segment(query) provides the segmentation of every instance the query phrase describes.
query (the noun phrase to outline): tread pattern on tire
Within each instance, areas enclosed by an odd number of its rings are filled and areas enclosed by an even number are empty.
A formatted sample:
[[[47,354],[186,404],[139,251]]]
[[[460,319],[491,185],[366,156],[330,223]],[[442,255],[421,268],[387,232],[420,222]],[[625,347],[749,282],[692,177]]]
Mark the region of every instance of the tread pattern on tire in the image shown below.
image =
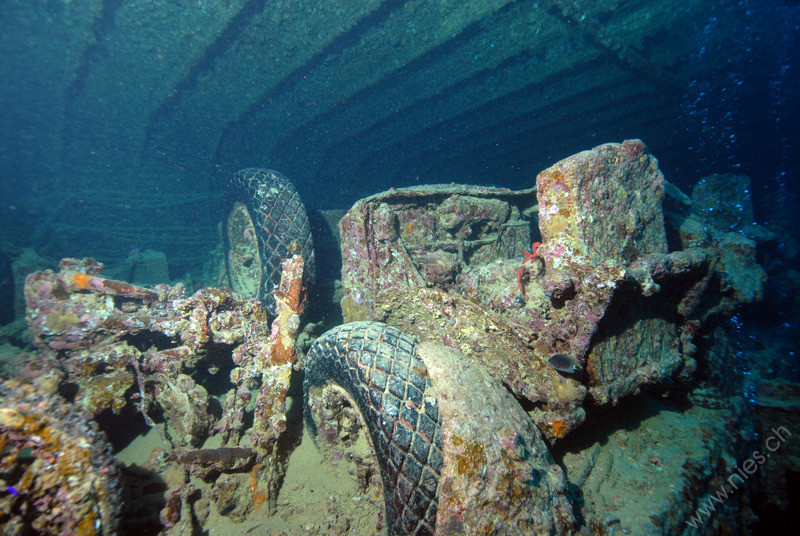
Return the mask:
[[[277,171],[261,168],[247,168],[236,172],[228,185],[227,204],[229,208],[237,201],[244,203],[247,207],[256,229],[261,259],[264,267],[264,273],[260,286],[259,299],[273,310],[275,305],[272,291],[280,282],[282,261],[297,253],[304,257],[307,284],[312,284],[314,277],[314,250],[309,221],[306,210],[298,193],[289,179]]]
[[[432,388],[424,363],[416,356],[416,343],[412,338],[393,327],[377,322],[353,322],[330,330],[316,340],[309,351],[304,381],[304,393],[307,401],[310,388],[331,382],[339,385],[353,397],[367,426],[381,469],[388,526],[392,534],[424,536],[434,534],[437,504],[438,485],[443,465],[443,433],[436,399],[431,396]],[[310,409],[306,404],[305,419],[313,435],[317,433]]]

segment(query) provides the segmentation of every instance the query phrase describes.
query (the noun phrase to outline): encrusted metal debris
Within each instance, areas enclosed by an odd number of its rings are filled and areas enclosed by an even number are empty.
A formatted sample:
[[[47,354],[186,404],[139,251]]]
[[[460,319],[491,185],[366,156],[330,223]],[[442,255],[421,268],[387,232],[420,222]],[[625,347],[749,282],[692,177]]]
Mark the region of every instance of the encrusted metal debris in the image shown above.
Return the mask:
[[[182,285],[146,288],[102,277],[102,265],[91,259],[61,261],[59,273],[49,270],[29,275],[26,286],[27,316],[34,340],[42,351],[23,373],[42,391],[54,394],[68,384],[71,401],[95,417],[108,410],[119,414],[127,407],[135,407],[145,420],[161,434],[165,456],[154,458],[152,467],[161,472],[175,469],[201,477],[238,506],[229,511],[240,517],[254,508],[273,509],[292,442],[286,434],[286,396],[297,355],[295,345],[305,296],[303,256],[296,255],[284,262],[280,283],[274,294],[277,316],[271,320],[257,299],[246,299],[227,289],[203,288],[188,297]],[[189,501],[196,489],[177,478],[160,520],[165,530],[183,530],[193,516],[179,513],[197,500]],[[226,488],[220,482],[244,478],[248,484]],[[221,444],[220,448],[198,448],[211,440]]]
[[[704,320],[758,297],[763,276],[740,234],[669,251],[662,207],[665,182],[656,162],[639,139],[605,145],[563,159],[538,175],[536,189],[519,191],[452,185],[391,190],[359,201],[341,220],[344,298],[341,305],[346,318],[384,321],[428,341],[455,348],[483,365],[533,407],[529,412],[546,437],[554,442],[576,428],[585,418],[584,406],[613,404],[644,387],[667,383],[678,377],[690,377],[695,368],[693,337]],[[559,374],[547,361],[555,354],[565,354],[575,361],[572,375]],[[721,275],[728,284],[725,288],[716,283]]]

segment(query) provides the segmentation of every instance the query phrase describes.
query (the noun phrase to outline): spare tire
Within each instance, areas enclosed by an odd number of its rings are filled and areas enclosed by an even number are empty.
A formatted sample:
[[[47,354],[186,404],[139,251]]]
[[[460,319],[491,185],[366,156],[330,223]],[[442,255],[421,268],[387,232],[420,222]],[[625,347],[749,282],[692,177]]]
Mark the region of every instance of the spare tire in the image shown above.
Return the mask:
[[[367,427],[381,472],[389,533],[420,536],[434,534],[437,506],[437,489],[443,465],[443,432],[436,399],[431,395],[432,389],[425,365],[416,354],[416,343],[412,338],[393,327],[377,322],[354,322],[331,329],[316,340],[309,351],[304,380],[304,396],[308,402],[303,413],[309,429],[315,437],[317,430],[309,397],[311,389],[331,383],[339,386],[352,397]]]
[[[273,290],[280,282],[282,262],[296,254],[304,257],[306,285],[312,285],[315,268],[313,242],[307,213],[299,195],[290,180],[277,171],[259,168],[248,168],[236,172],[229,183],[226,195],[227,232],[225,232],[227,274],[231,288],[250,297],[257,297],[272,311],[275,305]]]

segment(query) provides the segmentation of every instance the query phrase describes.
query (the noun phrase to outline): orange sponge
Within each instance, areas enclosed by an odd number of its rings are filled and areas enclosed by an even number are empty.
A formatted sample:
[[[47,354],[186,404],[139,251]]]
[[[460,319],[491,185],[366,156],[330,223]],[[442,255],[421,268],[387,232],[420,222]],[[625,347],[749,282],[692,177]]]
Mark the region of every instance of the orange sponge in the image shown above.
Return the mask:
[[[81,273],[74,273],[73,276],[73,280],[76,286],[81,289],[88,289],[91,279],[89,275]]]

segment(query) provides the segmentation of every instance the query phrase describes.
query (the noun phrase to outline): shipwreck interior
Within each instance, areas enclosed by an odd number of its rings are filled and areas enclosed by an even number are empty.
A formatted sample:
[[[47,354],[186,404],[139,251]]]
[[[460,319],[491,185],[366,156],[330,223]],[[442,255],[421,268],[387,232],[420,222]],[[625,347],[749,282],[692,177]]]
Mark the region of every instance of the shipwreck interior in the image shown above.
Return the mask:
[[[794,159],[800,148],[800,6],[778,0],[0,0],[0,520],[13,534],[64,533],[82,523],[86,533],[155,534],[744,534],[789,531],[797,526],[800,441],[793,437],[800,413],[800,188]],[[742,467],[752,479],[709,515],[704,508]],[[763,440],[779,438],[781,456],[760,460]]]
[[[780,67],[796,51],[791,20],[781,2],[767,3],[686,1],[475,0],[466,2],[415,0],[320,2],[303,0],[281,1],[9,0],[2,3],[0,46],[0,173],[6,179],[0,221],[20,245],[33,245],[54,258],[80,254],[120,263],[134,248],[166,251],[173,278],[204,264],[221,217],[223,188],[233,172],[247,166],[264,166],[279,170],[294,181],[309,209],[347,209],[358,198],[392,187],[451,182],[523,188],[533,184],[537,172],[565,156],[607,142],[640,137],[658,158],[669,180],[685,187],[711,172],[739,171],[773,178],[786,164],[788,126],[797,118],[797,108],[786,101],[798,72]],[[765,144],[752,127],[771,131],[776,142]]]

